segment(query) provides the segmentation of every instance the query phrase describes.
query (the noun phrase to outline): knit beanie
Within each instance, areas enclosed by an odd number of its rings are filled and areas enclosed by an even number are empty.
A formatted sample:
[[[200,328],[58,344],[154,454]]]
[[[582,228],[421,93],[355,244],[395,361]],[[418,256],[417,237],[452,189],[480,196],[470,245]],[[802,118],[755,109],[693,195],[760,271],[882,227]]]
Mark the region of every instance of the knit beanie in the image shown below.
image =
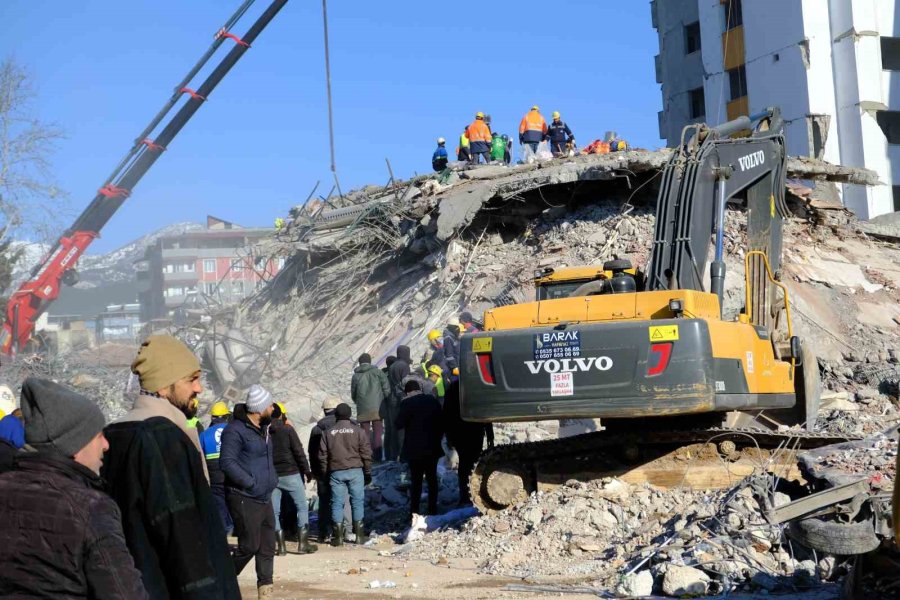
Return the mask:
[[[183,342],[169,335],[155,335],[147,338],[142,344],[137,356],[131,366],[132,372],[139,376],[141,388],[150,392],[156,392],[168,387],[183,378],[193,374],[200,370],[200,362],[194,354]]]
[[[253,384],[248,391],[246,402],[248,412],[255,413],[261,413],[274,403],[271,393],[259,384]]]
[[[371,364],[371,355],[367,353],[364,353],[359,357],[358,362],[360,364]]]
[[[68,457],[72,457],[89,443],[104,428],[105,420],[101,411],[91,400],[67,388],[48,380],[30,377],[23,384],[21,396],[21,406],[25,422],[25,441],[39,450],[53,448]]]
[[[352,410],[350,406],[345,403],[341,403],[336,407],[335,412],[336,420],[349,420],[352,414]]]

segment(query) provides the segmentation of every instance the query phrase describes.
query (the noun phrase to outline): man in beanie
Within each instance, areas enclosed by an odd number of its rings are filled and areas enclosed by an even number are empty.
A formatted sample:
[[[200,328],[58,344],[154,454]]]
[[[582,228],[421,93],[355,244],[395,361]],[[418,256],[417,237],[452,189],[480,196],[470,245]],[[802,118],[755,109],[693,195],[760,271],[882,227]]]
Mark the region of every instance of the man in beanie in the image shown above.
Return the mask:
[[[371,356],[365,352],[358,359],[358,365],[355,369],[351,379],[351,399],[356,405],[358,422],[370,435],[370,442],[375,460],[381,460],[383,427],[380,414],[382,403],[390,398],[391,392],[387,375],[380,369],[371,364]]]
[[[344,525],[342,521],[344,501],[349,490],[354,532],[357,544],[364,544],[366,540],[363,523],[364,513],[364,487],[371,482],[371,449],[367,434],[358,424],[351,421],[352,410],[348,404],[342,403],[335,408],[336,423],[325,432],[318,450],[319,461],[327,466],[331,491],[331,515],[335,530],[332,540],[333,547],[343,545]]]
[[[142,345],[131,369],[139,376],[141,390],[132,410],[104,430],[110,446],[102,474],[109,484],[109,492],[121,509],[126,540],[146,587],[152,598],[239,599],[240,593],[223,526],[210,489],[196,429],[187,427],[187,419],[197,395],[202,391],[199,360],[183,343],[169,335],[150,336]]]
[[[307,445],[311,470],[316,480],[317,493],[319,502],[318,519],[318,539],[320,543],[326,543],[333,533],[333,525],[331,519],[331,491],[327,465],[319,459],[319,449],[322,443],[324,433],[336,423],[335,411],[341,400],[335,397],[328,397],[322,405],[324,415],[311,430],[308,445]],[[349,524],[349,515],[345,515],[344,521]]]
[[[234,406],[232,422],[223,431],[220,459],[220,465],[225,475],[226,501],[234,523],[234,532],[238,539],[238,545],[233,554],[234,566],[238,575],[255,556],[258,594],[260,599],[272,597],[274,560],[276,549],[276,535],[275,516],[271,500],[272,493],[278,484],[278,476],[275,468],[273,444],[269,431],[273,410],[274,400],[270,392],[260,385],[254,384],[249,389],[245,403]]]
[[[417,382],[411,381],[405,385],[406,398],[401,403],[395,422],[397,429],[406,431],[400,458],[409,464],[412,479],[410,491],[410,515],[419,514],[423,476],[426,480],[428,485],[428,498],[427,515],[437,515],[438,488],[437,463],[443,452],[441,443],[444,432],[441,404],[436,396],[422,392]]]
[[[103,434],[104,416],[92,401],[51,381],[28,377],[22,387],[22,408],[26,419],[25,441],[34,451],[17,454],[13,468],[0,476],[0,598],[64,598],[145,599],[149,597],[125,541],[118,506],[104,491],[99,472],[108,443]]]
[[[412,367],[410,348],[404,345],[398,345],[396,358],[389,368],[388,373],[389,384],[391,388],[391,393],[388,400],[384,404],[385,411],[383,415],[385,428],[384,443],[384,460],[391,461],[396,461],[399,457],[402,441],[402,433],[397,430],[394,425],[394,420],[404,395],[403,387],[406,377],[410,374]]]

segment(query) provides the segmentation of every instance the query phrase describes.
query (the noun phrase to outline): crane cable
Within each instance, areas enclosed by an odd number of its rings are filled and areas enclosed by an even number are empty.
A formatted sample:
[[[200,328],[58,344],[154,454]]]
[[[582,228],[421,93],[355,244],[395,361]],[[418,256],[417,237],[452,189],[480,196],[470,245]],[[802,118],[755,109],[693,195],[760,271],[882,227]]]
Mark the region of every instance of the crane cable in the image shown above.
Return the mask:
[[[330,63],[327,11],[327,0],[322,0],[323,25],[324,41],[324,52],[327,98],[330,153],[330,166],[335,182],[339,196],[342,196],[340,185],[338,178],[336,166],[334,136],[333,117],[330,67]]]

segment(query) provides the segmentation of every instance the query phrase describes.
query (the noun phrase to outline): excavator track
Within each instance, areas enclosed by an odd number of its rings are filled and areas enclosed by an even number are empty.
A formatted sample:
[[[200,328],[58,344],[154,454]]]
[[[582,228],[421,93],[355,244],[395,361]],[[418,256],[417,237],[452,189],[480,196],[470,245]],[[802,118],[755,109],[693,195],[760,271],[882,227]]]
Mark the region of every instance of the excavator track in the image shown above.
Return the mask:
[[[847,441],[847,437],[804,431],[781,431],[751,428],[705,427],[701,428],[671,430],[644,428],[622,431],[601,431],[565,438],[494,446],[482,454],[469,479],[469,488],[472,502],[484,515],[496,512],[525,500],[532,492],[552,489],[573,479],[584,481],[614,476],[636,483],[646,482],[663,487],[687,486],[709,488],[724,487],[761,468],[788,478],[801,478],[796,466],[796,451]]]

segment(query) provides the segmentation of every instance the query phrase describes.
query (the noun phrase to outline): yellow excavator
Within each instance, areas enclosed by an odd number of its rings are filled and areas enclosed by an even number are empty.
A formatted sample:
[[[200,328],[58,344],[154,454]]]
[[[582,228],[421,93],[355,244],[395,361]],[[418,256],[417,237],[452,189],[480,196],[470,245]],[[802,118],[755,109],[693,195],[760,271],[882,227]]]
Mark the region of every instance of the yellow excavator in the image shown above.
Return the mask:
[[[750,462],[772,458],[758,453],[790,443],[802,448],[835,442],[833,438],[813,433],[819,397],[819,370],[810,344],[794,334],[788,290],[780,280],[783,218],[790,214],[784,200],[786,156],[780,110],[774,108],[711,128],[701,124],[686,127],[682,146],[674,151],[663,172],[657,204],[654,239],[649,263],[643,271],[634,269],[628,260],[616,259],[599,266],[535,271],[535,301],[486,310],[483,332],[461,338],[460,408],[464,420],[500,422],[601,418],[604,430],[567,438],[498,446],[484,452],[469,482],[473,500],[483,511],[498,510],[524,499],[531,492],[575,478],[590,478],[634,472],[634,467],[656,460],[656,468],[645,468],[635,480],[674,485],[685,481],[686,471],[674,468],[687,446],[699,444],[691,452],[704,453],[712,439],[716,462],[732,461],[734,470],[751,445],[757,450]],[[726,203],[743,203],[747,222],[747,246],[744,252],[744,306],[736,320],[724,320],[722,314],[725,276],[724,239]],[[713,475],[689,479],[692,484],[712,483]],[[748,137],[731,137],[742,130],[752,130]]]

